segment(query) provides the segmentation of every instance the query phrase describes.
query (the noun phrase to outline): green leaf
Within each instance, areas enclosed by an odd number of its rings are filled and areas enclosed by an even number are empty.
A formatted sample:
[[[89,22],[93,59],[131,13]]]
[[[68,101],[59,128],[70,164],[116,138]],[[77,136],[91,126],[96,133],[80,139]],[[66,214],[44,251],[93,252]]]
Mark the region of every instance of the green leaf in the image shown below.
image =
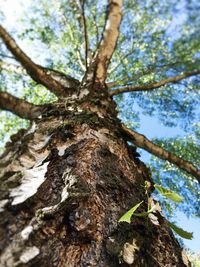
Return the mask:
[[[184,230],[183,229],[178,227],[174,224],[168,221],[167,220],[169,227],[170,225],[170,229],[171,227],[176,233],[177,234],[181,237],[186,239],[190,239],[190,241],[193,237],[193,233],[192,232],[188,232]]]
[[[156,205],[155,204],[152,208],[145,212],[139,213],[135,213],[134,215],[138,217],[145,217],[149,215],[151,213],[156,209]]]
[[[180,202],[184,199],[181,196],[176,193],[172,191],[157,184],[154,185],[155,189],[157,189],[159,193],[168,198],[174,201],[175,202]]]
[[[143,202],[142,200],[141,202],[137,204],[128,211],[120,218],[118,222],[125,222],[129,223],[131,222],[131,218],[134,213],[137,209]]]

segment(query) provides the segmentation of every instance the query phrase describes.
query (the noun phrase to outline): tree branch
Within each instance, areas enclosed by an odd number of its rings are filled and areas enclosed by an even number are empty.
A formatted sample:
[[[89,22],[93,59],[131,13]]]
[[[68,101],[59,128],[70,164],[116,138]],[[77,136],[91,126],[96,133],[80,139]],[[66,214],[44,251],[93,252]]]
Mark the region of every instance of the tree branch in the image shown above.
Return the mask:
[[[93,13],[93,11],[91,15],[92,15],[95,28],[96,32],[95,36],[96,34],[96,48],[98,46],[99,40],[99,29],[97,23],[97,9],[96,12]]]
[[[162,80],[158,82],[151,83],[146,85],[136,86],[125,86],[115,90],[109,92],[109,95],[112,96],[127,92],[140,91],[150,91],[163,86],[169,83],[177,83],[177,82],[186,78],[200,74],[200,70],[193,70],[195,71],[187,72],[183,73],[183,74],[167,78]]]
[[[106,21],[102,38],[100,42],[99,47],[96,52],[93,59],[92,66],[94,63],[95,67],[95,81],[102,84],[104,83],[106,79],[107,69],[113,53],[115,49],[119,33],[119,26],[121,21],[122,15],[121,7],[122,5],[122,0],[108,0],[107,17]]]
[[[80,82],[74,78],[59,71],[52,69],[43,67],[39,67],[41,68],[50,76],[55,80],[68,89],[78,87],[80,84]],[[0,60],[0,69],[4,70],[8,72],[14,72],[12,73],[23,75],[27,75],[27,73],[25,69],[21,66],[14,64],[9,63]]]
[[[41,115],[43,110],[43,106],[35,105],[30,103],[26,101],[13,96],[14,95],[9,94],[5,92],[0,92],[0,109],[10,111],[15,114],[22,118],[33,120],[37,118]]]
[[[83,0],[76,0],[76,3],[80,14],[79,23],[81,29],[82,29],[84,35],[83,39],[84,37],[84,41],[85,57],[85,61],[86,71],[87,69],[89,64],[88,59],[89,61],[89,44],[88,40],[87,27],[85,15],[85,1]]]
[[[6,55],[2,53],[0,53],[0,57],[12,59],[16,59],[12,56]]]
[[[71,40],[75,39],[74,28],[75,27],[71,27],[71,26],[68,20],[69,20],[65,14],[65,12],[61,6],[58,0],[52,0],[53,5],[55,9],[58,13],[59,16],[63,18],[62,19],[64,25],[68,30]],[[83,61],[79,47],[75,43],[75,49],[74,49],[76,52],[81,69],[85,72],[86,68],[85,69],[84,61]]]
[[[146,69],[142,68],[134,74],[134,76],[129,79],[125,79],[116,81],[108,82],[106,84],[108,88],[117,87],[117,86],[119,87],[122,83],[124,87],[128,82],[129,84],[139,79],[144,76],[152,73],[156,71],[158,72],[158,71],[162,70],[162,71],[166,69],[168,70],[172,68],[177,64],[180,63],[184,63],[182,62],[172,62],[170,63],[158,65],[154,65],[154,64],[149,65],[145,68]],[[121,61],[122,61],[124,57],[120,60]]]
[[[130,51],[124,55],[123,55],[122,59],[121,57],[119,61],[121,61],[117,63],[119,64],[116,64],[109,72],[108,70],[108,74],[115,72],[121,65],[121,62],[125,59],[130,56],[134,53],[134,51]],[[107,82],[107,86],[111,87],[109,82],[108,84]],[[112,82],[111,83],[112,85]]]
[[[72,89],[77,88],[80,84],[80,82],[76,79],[70,76],[71,75],[66,75],[66,74],[56,70],[48,68],[42,67],[40,67],[44,69],[44,71],[56,81],[58,82],[62,85],[67,89]],[[65,94],[66,96],[66,93]]]
[[[33,62],[19,47],[14,40],[6,31],[1,25],[0,28],[0,36],[8,49],[15,56],[16,60],[20,62],[32,79],[39,83],[43,85],[58,96],[62,96],[67,94],[67,91],[65,87],[58,82],[45,72],[45,69],[38,65]]]
[[[179,168],[187,172],[187,173],[193,175],[200,183],[200,170],[199,170],[189,162],[164,149],[148,140],[145,136],[136,132],[135,131],[128,128],[124,125],[122,123],[122,128],[123,130],[128,136],[133,143],[137,146],[160,158],[164,160],[166,160],[173,164],[174,164]]]

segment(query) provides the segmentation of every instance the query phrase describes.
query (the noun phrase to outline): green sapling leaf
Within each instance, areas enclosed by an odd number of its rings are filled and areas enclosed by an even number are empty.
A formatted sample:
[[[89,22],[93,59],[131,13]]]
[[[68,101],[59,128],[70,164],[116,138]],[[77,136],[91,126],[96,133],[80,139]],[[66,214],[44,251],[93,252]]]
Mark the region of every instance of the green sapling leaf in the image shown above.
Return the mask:
[[[181,237],[185,239],[190,239],[190,241],[193,237],[193,233],[192,232],[188,232],[179,227],[178,227],[174,224],[168,221],[167,220],[169,227],[170,225],[170,229],[171,227],[173,231],[174,230],[176,233],[177,234]]]
[[[131,222],[131,218],[134,213],[143,202],[142,200],[141,202],[137,204],[128,211],[120,218],[118,222],[126,222],[130,224]]]
[[[184,199],[181,196],[176,193],[172,191],[157,184],[154,185],[154,186],[157,191],[162,195],[174,201],[175,202],[180,202]]]

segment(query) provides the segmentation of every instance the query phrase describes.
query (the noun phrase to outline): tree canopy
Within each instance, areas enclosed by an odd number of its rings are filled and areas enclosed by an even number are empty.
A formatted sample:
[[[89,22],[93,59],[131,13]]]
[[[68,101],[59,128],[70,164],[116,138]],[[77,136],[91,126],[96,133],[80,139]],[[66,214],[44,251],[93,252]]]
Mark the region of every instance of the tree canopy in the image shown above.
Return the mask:
[[[37,116],[42,104],[54,102],[62,91],[62,74],[69,82],[69,86],[74,85],[84,84],[85,74],[91,68],[95,68],[92,64],[93,60],[103,55],[103,63],[106,67],[97,78],[99,82],[106,80],[106,85],[109,89],[109,95],[114,97],[118,106],[119,116],[127,126],[133,129],[130,133],[131,139],[135,145],[144,149],[154,155],[149,163],[154,181],[163,185],[184,196],[184,202],[178,206],[188,214],[200,216],[199,207],[199,190],[200,172],[198,168],[200,164],[200,149],[198,144],[200,136],[199,110],[200,94],[200,19],[199,15],[200,3],[194,0],[187,0],[178,1],[171,0],[159,1],[155,0],[141,1],[124,0],[122,8],[122,20],[120,26],[119,34],[111,29],[105,22],[111,15],[107,6],[107,1],[100,1],[82,0],[78,1],[54,0],[30,0],[24,9],[24,13],[16,22],[14,27],[6,27],[0,29],[0,36],[2,40],[0,44],[0,109],[1,148],[3,152],[3,145],[11,134],[23,127],[27,127],[30,120]],[[178,136],[169,138],[159,138],[159,132],[154,140],[149,140],[138,132],[140,125],[140,114],[146,114],[156,117],[162,125],[170,127],[177,127]],[[30,110],[30,114],[26,117],[23,110],[13,109],[19,104]],[[114,14],[110,19],[112,24],[117,23],[117,28],[121,18]],[[13,94],[17,99],[10,99],[10,108],[4,106],[5,99],[9,99]],[[163,205],[171,215],[172,206],[164,200]],[[1,12],[0,16],[2,26],[6,21],[6,13]],[[22,52],[16,49],[15,41],[23,50]],[[51,92],[44,87],[55,88]],[[15,111],[15,115],[3,110]],[[107,77],[103,77],[107,68]],[[104,47],[113,46],[111,50]],[[98,70],[102,67],[99,61]]]

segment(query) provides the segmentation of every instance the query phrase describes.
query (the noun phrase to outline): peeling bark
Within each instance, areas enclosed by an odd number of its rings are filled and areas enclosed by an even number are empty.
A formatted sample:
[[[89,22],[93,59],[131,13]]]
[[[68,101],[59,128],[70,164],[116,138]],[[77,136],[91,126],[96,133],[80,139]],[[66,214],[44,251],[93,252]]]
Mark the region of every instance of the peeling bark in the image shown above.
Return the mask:
[[[64,100],[59,106],[55,103],[50,110],[46,110],[41,118],[26,131],[25,130],[12,137],[12,142],[7,144],[4,154],[0,158],[1,201],[0,232],[0,266],[12,267],[17,266],[55,266],[64,267],[99,266],[103,267],[130,266],[191,266],[184,262],[181,249],[173,235],[160,211],[156,210],[154,215],[157,219],[156,225],[151,218],[134,218],[131,224],[118,224],[118,220],[125,211],[135,204],[143,200],[145,204],[141,208],[142,212],[147,206],[143,186],[145,181],[151,181],[148,170],[128,145],[121,134],[121,126],[116,116],[116,111],[110,112],[111,102],[106,99],[100,99],[98,105],[90,98],[79,103],[71,101],[69,105]]]

